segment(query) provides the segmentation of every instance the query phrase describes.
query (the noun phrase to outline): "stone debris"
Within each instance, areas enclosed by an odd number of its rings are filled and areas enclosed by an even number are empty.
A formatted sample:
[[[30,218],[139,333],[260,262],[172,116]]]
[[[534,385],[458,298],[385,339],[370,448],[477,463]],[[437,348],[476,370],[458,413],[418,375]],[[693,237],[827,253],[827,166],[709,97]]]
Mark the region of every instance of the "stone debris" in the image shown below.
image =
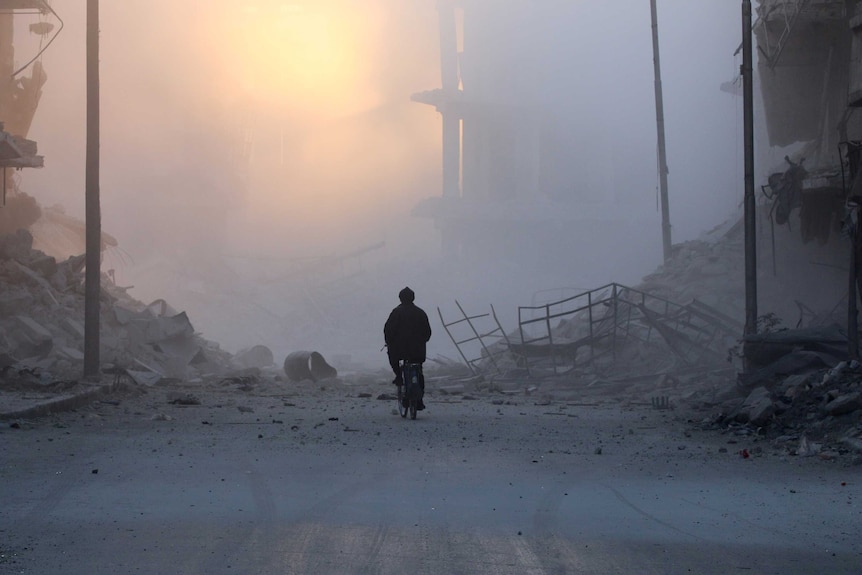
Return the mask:
[[[284,361],[284,371],[289,380],[296,382],[307,380],[315,381],[330,379],[337,377],[337,370],[326,362],[324,358],[319,352],[313,351],[299,351],[289,354]]]
[[[84,256],[75,256],[61,262],[33,248],[33,237],[27,229],[19,229],[14,233],[0,237],[0,367],[20,384],[29,370],[29,380],[37,379],[39,383],[78,379],[83,371],[84,324]],[[164,380],[181,380],[229,372],[235,367],[232,356],[196,333],[187,314],[172,310],[162,299],[147,305],[129,296],[125,289],[115,285],[107,274],[103,274],[101,285],[100,356],[105,374],[128,378],[137,384],[149,386]]]
[[[234,358],[237,364],[245,368],[268,368],[274,365],[274,355],[272,351],[269,347],[262,345],[257,345],[252,347],[242,349],[236,353]]]
[[[166,397],[168,403],[175,405],[201,405],[200,399],[196,396],[190,393],[173,392],[169,392]]]
[[[596,334],[602,320],[582,313],[559,322],[554,328],[554,342],[574,342],[580,346],[574,360],[562,370],[523,369],[523,362],[513,353],[503,375],[470,379],[465,391],[481,390],[510,395],[521,395],[528,386],[538,387],[533,393],[555,400],[627,401],[660,409],[666,406],[702,428],[771,442],[778,453],[831,459],[847,454],[852,462],[862,464],[862,365],[847,361],[847,341],[845,329],[833,323],[835,316],[810,318],[808,325],[792,329],[780,328],[780,321],[770,313],[759,318],[758,334],[744,339],[741,326],[733,338],[727,339],[727,329],[708,342],[713,353],[696,362],[688,362],[669,336],[646,338],[649,323],[631,323],[626,338],[593,338],[592,349],[583,346],[585,334]],[[741,222],[729,222],[701,240],[674,245],[673,256],[632,290],[658,297],[695,313],[702,308],[691,303],[702,302],[708,312],[726,326],[740,325],[745,315],[743,236]],[[764,290],[771,297],[781,293],[766,280]],[[581,361],[586,350],[604,361]],[[742,371],[743,350],[751,362],[748,371]],[[748,446],[746,453],[760,454],[762,446]],[[508,336],[516,342],[517,332]]]

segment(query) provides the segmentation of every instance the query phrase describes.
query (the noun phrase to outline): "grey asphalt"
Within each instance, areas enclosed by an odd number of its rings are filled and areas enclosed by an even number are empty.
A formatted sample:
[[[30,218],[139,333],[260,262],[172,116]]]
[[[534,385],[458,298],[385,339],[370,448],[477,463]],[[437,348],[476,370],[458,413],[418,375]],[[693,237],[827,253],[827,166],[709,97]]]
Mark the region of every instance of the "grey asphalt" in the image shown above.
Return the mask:
[[[0,479],[4,503],[0,509],[0,573],[78,574],[155,573],[221,574],[250,573],[425,573],[515,574],[586,573],[862,573],[862,513],[858,467],[773,453],[755,439],[699,431],[671,412],[615,402],[581,405],[516,398],[512,400],[437,398],[415,422],[398,417],[391,402],[332,391],[314,396],[206,397],[201,406],[167,406],[157,394],[94,405],[0,429]],[[743,460],[737,452],[745,447],[757,455]]]

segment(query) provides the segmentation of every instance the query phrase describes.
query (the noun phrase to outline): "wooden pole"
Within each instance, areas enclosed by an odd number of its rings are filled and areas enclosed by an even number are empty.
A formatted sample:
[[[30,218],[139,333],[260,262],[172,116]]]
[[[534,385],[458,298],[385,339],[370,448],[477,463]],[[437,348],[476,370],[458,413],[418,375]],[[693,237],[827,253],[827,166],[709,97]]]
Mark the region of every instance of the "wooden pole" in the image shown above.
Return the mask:
[[[671,227],[669,213],[668,182],[668,172],[666,156],[666,144],[663,105],[663,95],[662,88],[656,0],[651,0],[652,37],[654,60],[655,94],[656,115],[658,139],[658,154],[660,191],[662,218],[663,256],[665,263],[671,258]]]
[[[101,229],[99,176],[100,172],[99,157],[100,141],[99,90],[99,0],[87,0],[86,63],[87,90],[86,105],[86,162],[85,185],[86,262],[85,283],[85,312],[84,377],[97,377],[99,372],[100,359],[100,293]]]

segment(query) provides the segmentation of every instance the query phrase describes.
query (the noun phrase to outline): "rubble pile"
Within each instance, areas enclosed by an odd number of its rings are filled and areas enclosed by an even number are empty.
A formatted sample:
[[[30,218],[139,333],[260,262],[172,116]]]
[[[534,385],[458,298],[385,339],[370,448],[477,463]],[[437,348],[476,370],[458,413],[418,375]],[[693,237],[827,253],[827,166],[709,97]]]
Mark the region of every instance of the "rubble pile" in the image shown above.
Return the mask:
[[[75,380],[83,373],[84,323],[84,256],[75,256],[60,262],[33,247],[33,236],[25,229],[19,229],[15,233],[0,237],[0,363],[4,384],[36,380],[44,384]],[[138,383],[150,385],[164,379],[193,379],[232,369],[232,356],[196,333],[185,313],[178,313],[161,299],[147,306],[128,295],[125,289],[114,285],[107,275],[103,273],[100,303],[100,357],[106,372],[128,376]]]
[[[676,244],[671,258],[633,288],[614,283],[578,296],[568,304],[550,304],[557,316],[565,316],[553,329],[552,337],[545,341],[545,351],[521,344],[517,333],[510,334],[510,340],[520,342],[508,347],[517,355],[549,355],[551,348],[571,357],[571,367],[564,373],[569,377],[591,381],[598,379],[619,390],[619,383],[631,382],[640,390],[645,380],[665,381],[668,377],[690,388],[684,393],[688,397],[700,383],[713,390],[717,376],[732,388],[739,360],[732,352],[743,332],[744,304],[743,226],[737,224],[719,227],[704,239]],[[577,311],[568,316],[561,308],[568,305]]]
[[[689,241],[674,245],[672,257],[653,273],[644,277],[641,283],[635,287],[640,290],[671,301],[683,303],[696,299],[739,321],[745,317],[744,240],[741,220],[726,231],[722,230],[710,239]]]
[[[742,435],[756,434],[772,442],[773,446],[790,455],[813,456],[829,459],[839,455],[854,454],[856,463],[862,463],[862,420],[862,365],[854,361],[840,363],[831,368],[777,378],[770,384],[757,386],[740,400],[739,394],[727,393],[723,401],[718,402],[716,415],[703,422],[703,427],[728,431]]]
[[[603,300],[605,311],[594,303],[610,291],[591,291],[592,311],[583,310],[559,322],[553,329],[553,345],[545,343],[546,356],[556,351],[570,354],[570,364],[533,383],[545,391],[591,396],[606,395],[680,409],[691,423],[728,433],[754,436],[771,441],[776,449],[787,454],[822,456],[862,452],[862,366],[856,362],[847,363],[848,349],[845,327],[819,320],[796,330],[783,328],[779,317],[769,313],[759,318],[758,335],[743,338],[743,319],[745,315],[744,242],[742,222],[729,222],[698,240],[675,245],[672,257],[633,289],[615,284],[613,299]],[[646,295],[669,301],[678,310],[663,314],[647,310]],[[765,282],[760,296],[779,306],[782,278],[774,283]],[[531,366],[547,360],[529,358],[527,345],[508,345],[514,361],[530,362]],[[701,346],[693,345],[693,334],[714,328]],[[685,329],[679,328],[694,315],[705,321]],[[748,370],[742,371],[743,353],[748,360]],[[532,377],[542,371],[530,369]]]
[[[835,324],[792,330],[780,327],[780,319],[772,318],[776,325],[766,325],[767,333],[757,336],[759,347],[747,351],[759,361],[741,374],[741,365],[735,361],[738,374],[719,383],[715,378],[687,382],[686,387],[676,390],[678,400],[688,407],[709,414],[702,420],[702,426],[743,435],[756,434],[772,441],[774,447],[791,455],[817,455],[826,458],[836,454],[862,453],[862,367],[856,362],[844,362],[847,356],[846,332]],[[742,226],[738,223],[714,242],[688,242],[676,247],[673,259],[644,279],[639,289],[676,301],[698,298],[733,318],[744,318],[744,258]],[[743,344],[741,340],[736,349],[728,349],[728,360],[740,359]]]

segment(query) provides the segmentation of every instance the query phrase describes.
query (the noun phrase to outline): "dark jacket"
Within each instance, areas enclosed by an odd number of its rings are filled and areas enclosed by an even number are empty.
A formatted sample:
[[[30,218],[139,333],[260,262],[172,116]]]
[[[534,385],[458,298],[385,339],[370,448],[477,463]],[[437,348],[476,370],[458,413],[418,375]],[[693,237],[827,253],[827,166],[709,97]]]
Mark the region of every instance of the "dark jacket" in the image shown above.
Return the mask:
[[[390,358],[396,359],[403,359],[415,362],[424,362],[426,358],[426,344],[430,339],[432,333],[427,314],[420,308],[411,302],[402,303],[391,312],[384,326],[384,335]]]

